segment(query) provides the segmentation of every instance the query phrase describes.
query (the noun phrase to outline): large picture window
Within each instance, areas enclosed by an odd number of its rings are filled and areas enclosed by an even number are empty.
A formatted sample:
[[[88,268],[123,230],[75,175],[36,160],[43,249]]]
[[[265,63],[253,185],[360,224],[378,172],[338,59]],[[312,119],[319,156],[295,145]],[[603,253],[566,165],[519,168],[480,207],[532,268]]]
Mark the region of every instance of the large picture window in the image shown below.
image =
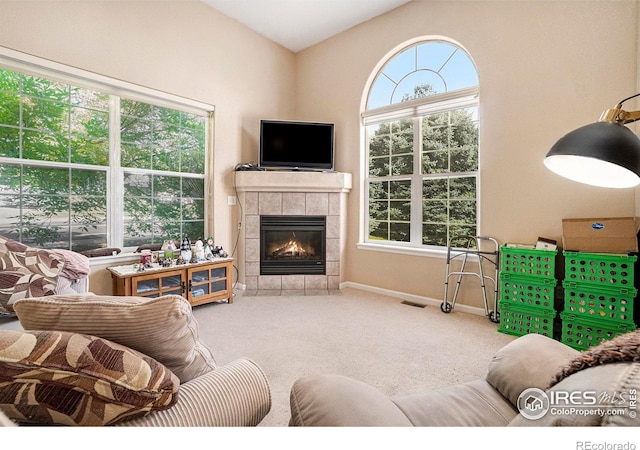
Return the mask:
[[[189,111],[173,106],[163,98],[156,105],[147,94],[144,99],[114,94],[107,85],[102,91],[98,82],[91,89],[80,84],[7,68],[0,66],[0,234],[30,245],[47,248],[66,248],[76,251],[105,247],[126,248],[170,239],[179,240],[184,236],[205,237],[209,226],[205,219],[206,168],[207,130],[212,126],[209,111]]]
[[[391,57],[377,74],[371,85],[363,118],[366,129],[366,187],[365,242],[419,248],[442,247],[464,243],[457,238],[477,235],[479,154],[478,131],[478,83],[475,68],[468,55],[456,45],[442,41],[426,41],[412,45]]]

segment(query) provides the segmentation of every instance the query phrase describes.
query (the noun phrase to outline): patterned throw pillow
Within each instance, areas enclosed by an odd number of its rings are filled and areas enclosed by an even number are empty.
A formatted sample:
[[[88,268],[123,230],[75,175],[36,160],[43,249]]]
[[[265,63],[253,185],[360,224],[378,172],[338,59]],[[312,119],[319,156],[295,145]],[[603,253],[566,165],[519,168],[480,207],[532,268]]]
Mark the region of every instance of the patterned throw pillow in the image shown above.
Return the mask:
[[[56,295],[47,297],[22,299],[14,304],[14,309],[23,328],[27,330],[59,330],[98,336],[139,351],[157,360],[178,376],[183,384],[216,368],[216,362],[211,352],[199,339],[198,324],[192,313],[192,308],[187,299],[177,295],[170,295],[154,298],[127,296],[85,295]]]
[[[53,295],[56,289],[58,277],[65,265],[65,259],[63,255],[50,250],[32,248],[14,240],[0,236],[0,313],[14,313],[12,306],[15,301],[21,298]]]
[[[32,248],[13,240],[0,236],[0,270],[21,270],[25,269],[29,271],[46,277],[55,278],[60,274],[65,264],[65,258],[61,254],[51,250]]]
[[[5,312],[10,313],[14,311],[13,305],[17,300],[30,297],[38,297],[47,296],[55,294],[57,284],[54,279],[38,274],[26,271],[12,270],[0,270],[0,312]]]
[[[58,331],[28,331],[0,330],[0,408],[10,418],[20,424],[47,424],[91,426],[112,425],[122,421],[145,416],[154,411],[168,409],[176,403],[179,384],[177,377],[165,367],[153,359],[136,351],[104,339],[92,336]]]

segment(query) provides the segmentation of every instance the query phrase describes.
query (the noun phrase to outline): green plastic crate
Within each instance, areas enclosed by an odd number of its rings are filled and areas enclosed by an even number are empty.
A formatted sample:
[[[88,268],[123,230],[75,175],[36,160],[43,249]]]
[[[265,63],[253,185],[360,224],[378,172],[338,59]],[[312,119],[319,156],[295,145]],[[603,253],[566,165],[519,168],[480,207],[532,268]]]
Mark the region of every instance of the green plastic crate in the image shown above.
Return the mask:
[[[565,281],[563,282],[564,292],[564,312],[575,314],[576,317],[589,318],[601,320],[609,320],[632,324],[634,323],[634,302],[638,291],[634,288],[602,288],[594,286]]]
[[[557,250],[546,250],[512,247],[507,244],[503,244],[500,249],[500,268],[503,273],[519,276],[525,276],[539,278],[555,279]]]
[[[529,334],[540,334],[553,338],[554,317],[557,315],[555,310],[536,308],[518,305],[501,301],[499,302],[500,316],[500,321],[498,331],[507,334],[518,336]]]
[[[575,314],[566,312],[562,312],[560,316],[562,320],[562,327],[561,342],[578,350],[585,350],[589,348],[611,339],[618,335],[632,331],[636,329],[635,324],[587,318],[583,318]]]
[[[585,284],[602,288],[621,288],[634,289],[634,264],[637,259],[635,255],[623,255],[596,253],[572,252],[567,251],[563,252],[565,259],[565,281],[570,282]]]
[[[554,309],[554,298],[557,280],[549,278],[541,278],[518,276],[508,273],[501,272],[499,277],[500,281],[500,300],[505,303],[545,309]]]

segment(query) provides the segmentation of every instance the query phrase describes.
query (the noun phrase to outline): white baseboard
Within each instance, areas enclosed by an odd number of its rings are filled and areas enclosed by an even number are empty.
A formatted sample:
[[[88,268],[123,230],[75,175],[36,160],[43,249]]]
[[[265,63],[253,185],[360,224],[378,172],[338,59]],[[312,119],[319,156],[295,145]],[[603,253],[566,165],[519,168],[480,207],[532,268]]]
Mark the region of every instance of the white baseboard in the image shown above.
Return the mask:
[[[339,284],[340,289],[347,288],[351,288],[397,298],[421,305],[441,306],[442,300],[391,290],[367,285],[353,282],[344,282]],[[462,304],[456,304],[455,310],[472,314],[483,316],[485,316],[485,312],[483,308],[474,307]],[[245,291],[246,289],[246,285],[239,283],[235,283],[234,289]]]
[[[409,301],[416,304],[436,306],[440,307],[442,303],[442,299],[435,299],[427,297],[376,287],[363,284],[351,282],[344,282],[340,284],[340,288],[352,288],[389,296]],[[485,309],[461,304],[456,304],[455,310],[468,313],[485,316]]]

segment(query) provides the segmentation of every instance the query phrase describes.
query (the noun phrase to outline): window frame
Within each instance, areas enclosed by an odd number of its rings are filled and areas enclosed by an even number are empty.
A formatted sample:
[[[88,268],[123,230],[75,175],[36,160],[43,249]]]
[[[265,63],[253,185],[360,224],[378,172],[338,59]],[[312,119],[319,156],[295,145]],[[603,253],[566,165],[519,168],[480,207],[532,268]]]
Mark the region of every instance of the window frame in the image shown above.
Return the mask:
[[[435,94],[421,98],[387,105],[370,109],[366,109],[374,82],[389,62],[409,48],[432,42],[441,42],[457,47],[458,51],[463,51],[472,62],[470,55],[460,44],[441,38],[420,38],[398,47],[379,62],[372,72],[363,95],[361,118],[361,177],[362,183],[359,239],[355,247],[359,249],[402,254],[446,258],[447,247],[422,244],[422,213],[417,220],[412,215],[410,225],[411,235],[415,237],[413,242],[391,241],[387,240],[381,241],[369,239],[369,183],[377,178],[369,176],[369,126],[404,119],[414,119],[414,169],[412,174],[400,176],[386,176],[384,180],[411,179],[411,210],[422,212],[422,190],[423,180],[430,178],[451,178],[452,173],[442,174],[423,174],[421,170],[421,149],[422,145],[421,128],[422,116],[467,108],[480,108],[479,85]],[[478,143],[478,166],[476,171],[455,173],[453,178],[472,176],[476,178],[476,231],[480,234],[481,199],[480,192],[481,181],[480,143]]]
[[[204,179],[204,226],[205,234],[210,235],[213,231],[213,183],[211,179],[213,174],[214,117],[215,107],[209,104],[88,71],[0,46],[0,68],[45,78],[81,88],[93,90],[109,95],[110,128],[119,126],[120,109],[119,104],[120,98],[125,98],[204,117],[205,118],[204,173],[196,178]],[[54,168],[99,170],[107,172],[107,190],[106,194],[107,208],[107,247],[120,247],[124,253],[135,250],[136,247],[124,247],[124,223],[115,219],[123,210],[124,174],[136,171],[132,168],[122,167],[120,163],[120,152],[109,151],[109,166],[99,166],[66,162],[49,162],[38,160],[17,160],[13,158],[0,157],[0,164],[18,164]],[[194,178],[193,174],[178,172],[149,170],[144,173],[156,175],[165,175]],[[120,148],[120,133],[109,133],[109,149]]]

